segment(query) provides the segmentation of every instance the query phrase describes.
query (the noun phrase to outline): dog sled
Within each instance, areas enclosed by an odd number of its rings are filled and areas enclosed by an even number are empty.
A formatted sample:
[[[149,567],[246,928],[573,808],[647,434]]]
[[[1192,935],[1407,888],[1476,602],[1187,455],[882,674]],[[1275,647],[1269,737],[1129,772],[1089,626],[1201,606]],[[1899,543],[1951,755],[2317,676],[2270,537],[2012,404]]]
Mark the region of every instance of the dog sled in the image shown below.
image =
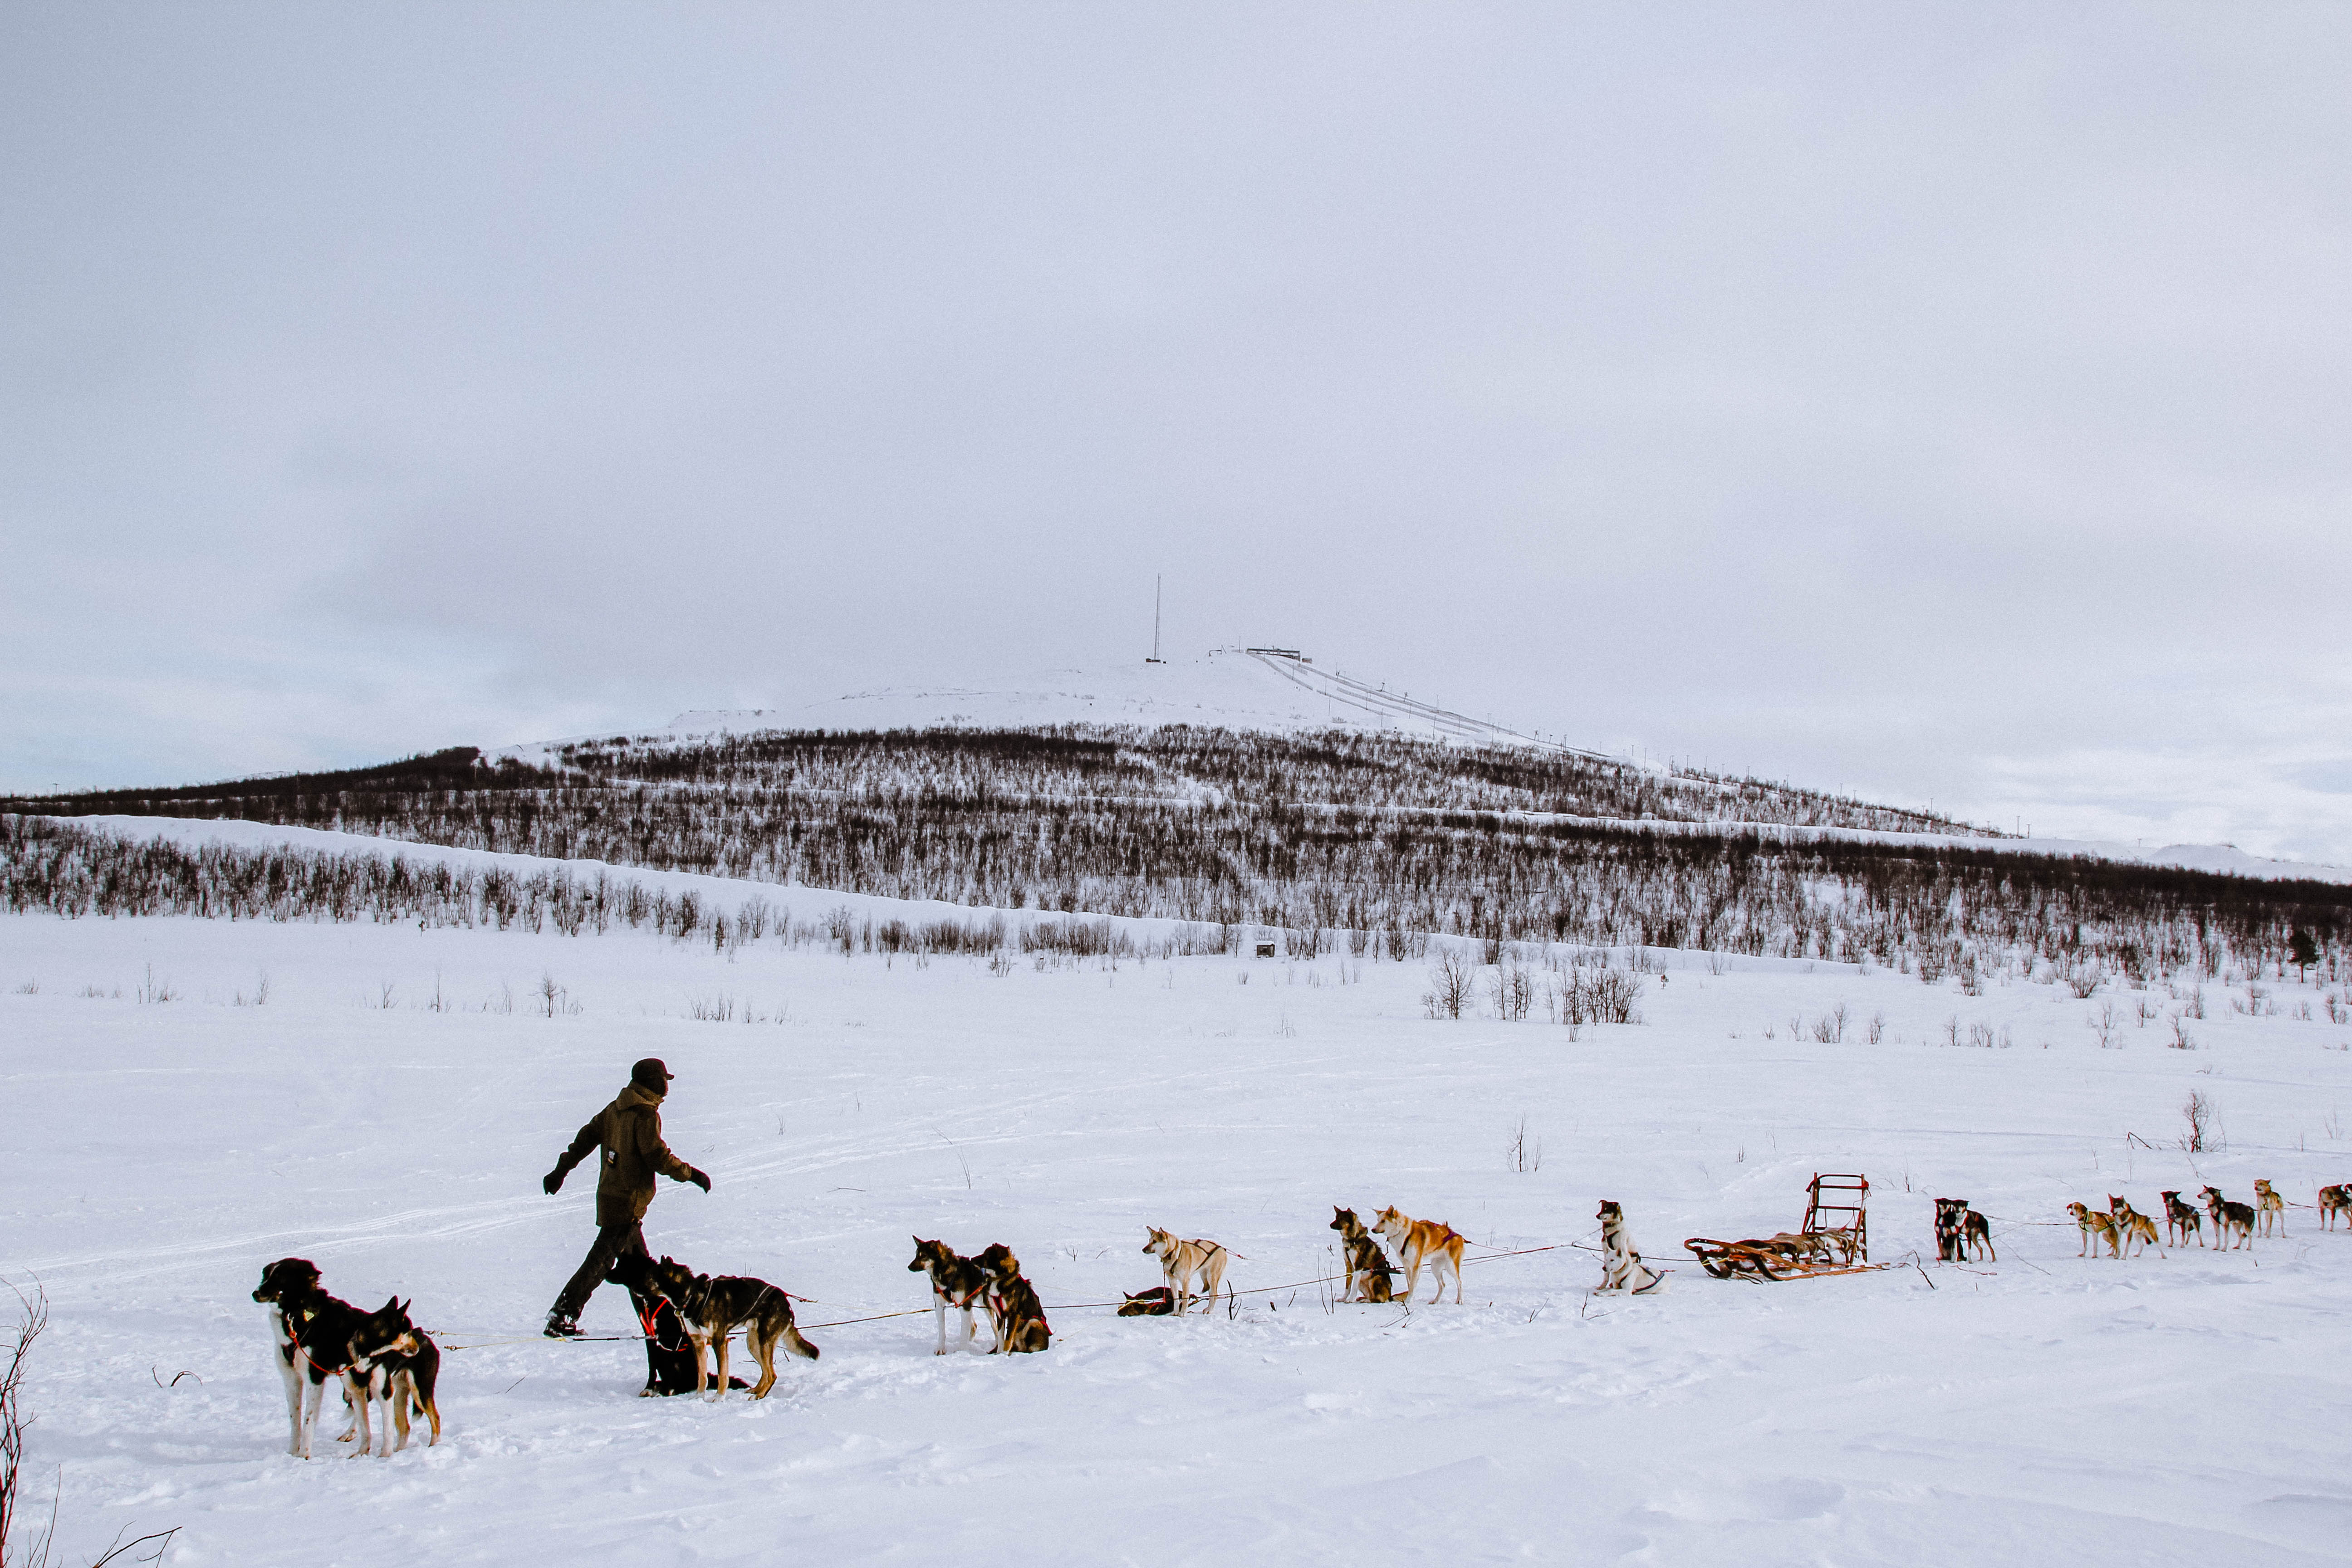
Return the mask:
[[[1800,1231],[1731,1242],[1694,1236],[1683,1244],[1713,1279],[1764,1281],[1865,1272],[1875,1267],[1868,1262],[1866,1205],[1870,1184],[1859,1173],[1816,1173],[1809,1184],[1807,1210]]]

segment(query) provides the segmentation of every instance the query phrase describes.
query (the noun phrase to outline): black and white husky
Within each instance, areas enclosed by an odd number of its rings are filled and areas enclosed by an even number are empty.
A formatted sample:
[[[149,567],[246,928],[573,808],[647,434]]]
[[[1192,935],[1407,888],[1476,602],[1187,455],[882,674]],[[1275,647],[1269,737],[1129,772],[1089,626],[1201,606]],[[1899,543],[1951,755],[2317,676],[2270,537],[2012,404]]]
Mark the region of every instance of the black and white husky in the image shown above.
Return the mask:
[[[1603,1199],[1596,1215],[1601,1221],[1604,1266],[1603,1280],[1594,1293],[1650,1293],[1664,1289],[1666,1273],[1648,1268],[1633,1246],[1619,1203]]]
[[[308,1260],[288,1257],[267,1265],[252,1299],[270,1305],[278,1366],[285,1387],[290,1427],[289,1454],[305,1459],[311,1457],[312,1436],[327,1382],[333,1381],[343,1386],[347,1405],[352,1407],[353,1424],[345,1439],[357,1433],[357,1401],[350,1373],[349,1342],[367,1315],[323,1291],[319,1269]]]

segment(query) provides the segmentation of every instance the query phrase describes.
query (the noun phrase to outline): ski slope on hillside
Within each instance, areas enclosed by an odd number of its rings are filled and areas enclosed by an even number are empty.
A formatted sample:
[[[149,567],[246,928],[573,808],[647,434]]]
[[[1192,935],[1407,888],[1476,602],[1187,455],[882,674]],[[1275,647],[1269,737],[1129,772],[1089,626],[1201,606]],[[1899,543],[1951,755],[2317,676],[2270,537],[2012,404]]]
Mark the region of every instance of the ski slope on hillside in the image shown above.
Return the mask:
[[[2352,1394],[2340,1353],[2352,1232],[2320,1233],[2306,1208],[2248,1253],[2170,1248],[2124,1262],[2081,1258],[2063,1204],[2272,1179],[2294,1202],[2351,1174],[2352,1035],[2316,984],[2207,985],[2187,1050],[2168,1048],[2170,994],[1997,983],[1978,994],[1852,966],[1660,953],[1632,1026],[1426,1018],[1424,965],[1343,959],[991,963],[687,944],[617,929],[604,937],[362,925],[0,916],[0,1087],[13,1111],[0,1162],[0,1273],[47,1288],[56,1314],[33,1359],[34,1473],[62,1468],[64,1546],[84,1561],[118,1531],[183,1527],[168,1563],[501,1563],[553,1557],[634,1563],[2291,1563],[2344,1562],[2352,1505],[2337,1460]],[[551,1344],[533,1331],[588,1237],[588,1184],[544,1198],[537,1180],[573,1130],[649,1052],[682,1075],[666,1113],[673,1146],[717,1177],[711,1194],[666,1184],[647,1223],[656,1249],[793,1289],[822,1361],[793,1363],[766,1403],[636,1400],[643,1357],[628,1343]],[[253,1280],[281,1255],[314,1258],[337,1293],[372,1306],[396,1290],[448,1342],[443,1445],[383,1461],[290,1459]],[[1759,1287],[1707,1280],[1678,1249],[1683,1237],[1762,1235],[1794,1224],[1814,1170],[1868,1173],[1877,1258],[1931,1258],[1930,1197],[1963,1194],[1994,1218],[2000,1261]],[[934,1359],[922,1286],[904,1269],[912,1235],[1013,1246],[1049,1305],[1056,1341],[1037,1357]],[[1476,1261],[1463,1305],[1339,1306],[1328,1300],[1330,1206],[1392,1204],[1464,1230]],[[1153,1223],[1234,1247],[1235,1310],[1190,1321],[1120,1320],[1095,1304],[1157,1280],[1139,1242]],[[1620,1199],[1646,1253],[1676,1270],[1664,1296],[1591,1301],[1592,1208]],[[2180,1105],[2193,1092],[2213,1104],[2222,1148],[2184,1152]],[[592,1331],[625,1332],[626,1303],[608,1289],[589,1309]]]

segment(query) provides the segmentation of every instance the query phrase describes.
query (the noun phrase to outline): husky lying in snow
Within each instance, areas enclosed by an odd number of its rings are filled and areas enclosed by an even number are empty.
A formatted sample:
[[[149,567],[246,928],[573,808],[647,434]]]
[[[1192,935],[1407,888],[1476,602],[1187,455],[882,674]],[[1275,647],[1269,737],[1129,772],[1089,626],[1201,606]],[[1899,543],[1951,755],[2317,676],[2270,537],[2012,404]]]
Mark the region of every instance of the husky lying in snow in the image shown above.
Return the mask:
[[[1665,1273],[1648,1268],[1633,1247],[1619,1203],[1613,1200],[1602,1200],[1597,1212],[1602,1229],[1604,1269],[1602,1281],[1594,1293],[1650,1293],[1664,1287]]]
[[[1345,1282],[1341,1300],[1373,1304],[1387,1303],[1392,1300],[1393,1267],[1352,1209],[1335,1207],[1335,1218],[1328,1226],[1341,1235],[1344,1250]]]
[[[1373,1227],[1396,1251],[1407,1272],[1407,1285],[1402,1300],[1410,1304],[1422,1266],[1430,1264],[1436,1280],[1435,1300],[1442,1300],[1444,1276],[1449,1265],[1455,1279],[1457,1305],[1462,1301],[1461,1259],[1465,1239],[1442,1222],[1412,1220],[1391,1205],[1379,1212]]]
[[[707,1378],[716,1378],[718,1397],[728,1389],[728,1337],[738,1325],[744,1329],[746,1348],[761,1368],[761,1375],[750,1390],[752,1399],[765,1398],[778,1378],[772,1356],[780,1341],[793,1354],[814,1361],[820,1350],[802,1338],[794,1324],[790,1298],[782,1289],[754,1278],[702,1276],[664,1256],[654,1268],[654,1277],[662,1294],[673,1303],[696,1349],[697,1394],[704,1392]],[[701,1363],[704,1350],[715,1350],[715,1371],[707,1371]]]
[[[950,1305],[961,1312],[963,1331],[958,1348],[969,1350],[974,1338],[972,1304],[982,1298],[988,1282],[986,1274],[971,1260],[956,1254],[941,1241],[914,1237],[916,1252],[908,1271],[927,1273],[932,1286],[938,1331],[937,1355],[949,1354],[945,1316]]]
[[[1206,1286],[1206,1297],[1203,1312],[1213,1310],[1231,1254],[1220,1244],[1204,1239],[1181,1239],[1158,1227],[1148,1227],[1148,1239],[1141,1250],[1160,1258],[1169,1288],[1177,1294],[1179,1315],[1188,1310],[1193,1297],[1192,1286],[1196,1278]]]
[[[1174,1293],[1166,1285],[1134,1293],[1122,1292],[1123,1300],[1117,1315],[1123,1317],[1173,1314],[1176,1303]]]

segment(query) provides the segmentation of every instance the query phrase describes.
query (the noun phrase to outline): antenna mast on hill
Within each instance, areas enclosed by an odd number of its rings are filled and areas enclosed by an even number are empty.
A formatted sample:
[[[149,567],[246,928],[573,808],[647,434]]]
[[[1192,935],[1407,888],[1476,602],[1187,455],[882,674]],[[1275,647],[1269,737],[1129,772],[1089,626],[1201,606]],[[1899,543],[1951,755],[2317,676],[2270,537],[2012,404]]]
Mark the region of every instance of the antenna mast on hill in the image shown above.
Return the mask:
[[[1160,574],[1155,574],[1155,595],[1154,637],[1151,654],[1147,660],[1147,664],[1160,664],[1164,662],[1160,657],[1160,622],[1161,578]]]

